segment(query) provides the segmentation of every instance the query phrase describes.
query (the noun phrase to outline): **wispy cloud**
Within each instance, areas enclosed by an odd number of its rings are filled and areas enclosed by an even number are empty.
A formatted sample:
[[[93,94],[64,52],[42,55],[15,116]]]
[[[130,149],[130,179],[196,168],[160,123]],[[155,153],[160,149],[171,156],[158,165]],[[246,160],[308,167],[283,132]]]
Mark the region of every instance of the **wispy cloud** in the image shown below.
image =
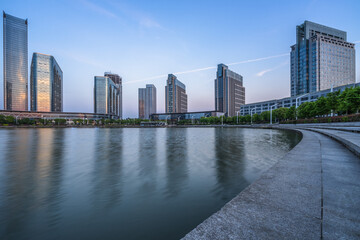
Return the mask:
[[[291,55],[289,53],[285,53],[283,54],[282,54],[266,57],[254,59],[246,60],[238,62],[230,63],[226,65],[230,66],[235,65],[246,63],[248,63],[262,61],[271,59],[278,58],[286,56],[287,56]]]
[[[119,16],[118,16],[112,12],[98,5],[86,0],[81,0],[82,4],[93,11],[105,16],[115,19],[120,19]]]
[[[253,59],[246,60],[238,62],[235,62],[227,64],[226,65],[230,66],[242,64],[247,63],[263,61],[271,59],[278,58],[286,56],[289,56],[289,53],[285,53],[287,54],[283,54],[266,57]],[[172,73],[175,75],[178,75],[191,73],[204,71],[218,68],[215,66],[208,66],[210,67],[206,67],[195,69],[179,72]],[[167,74],[162,74],[164,75],[160,75],[143,79],[124,82],[124,84],[129,84],[133,83],[142,82],[150,80],[159,79],[166,77],[167,77]],[[284,64],[282,65],[284,65],[288,63],[288,61]],[[264,72],[262,75],[265,74]],[[281,64],[280,68],[282,66]]]
[[[157,21],[148,14],[138,9],[135,9],[124,3],[113,1],[114,2],[109,2],[113,8],[120,12],[122,12],[120,13],[138,24],[139,26],[151,29],[154,28],[160,29],[164,29],[164,27]]]
[[[355,43],[360,43],[360,41],[354,41],[356,42],[352,42]]]
[[[289,62],[290,61],[288,61],[281,63],[281,64],[272,68],[266,69],[257,73],[256,76],[261,77],[265,74],[269,72],[271,72],[280,68],[283,66],[287,65]]]
[[[138,21],[140,25],[148,28],[163,28],[158,22],[153,19],[150,18],[146,16],[143,16],[139,18]]]
[[[78,53],[70,51],[62,50],[59,54],[76,61],[90,66],[95,67],[102,69],[106,69],[106,66],[100,62],[99,62],[96,60],[92,59],[88,56],[83,55],[80,53]]]

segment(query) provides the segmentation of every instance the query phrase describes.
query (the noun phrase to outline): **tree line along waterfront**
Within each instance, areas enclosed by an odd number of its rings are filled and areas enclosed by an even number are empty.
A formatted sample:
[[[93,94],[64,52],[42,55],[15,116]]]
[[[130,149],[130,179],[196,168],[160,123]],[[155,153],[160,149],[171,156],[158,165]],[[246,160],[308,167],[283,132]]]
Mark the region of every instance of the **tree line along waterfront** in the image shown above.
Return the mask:
[[[265,111],[259,114],[241,116],[227,117],[223,116],[219,117],[203,117],[200,119],[187,119],[174,122],[168,121],[174,124],[183,125],[200,124],[204,125],[217,124],[240,124],[263,123],[269,123],[271,115],[273,123],[300,123],[335,122],[360,121],[360,87],[352,87],[346,89],[342,92],[338,91],[330,93],[317,99],[316,101],[303,103],[297,108],[293,106],[289,108],[279,108],[272,111]],[[97,120],[85,119],[67,119],[61,118],[53,119],[33,118],[35,119],[25,118],[17,119],[12,116],[8,116],[0,115],[0,124],[4,126],[11,125],[53,126],[60,125],[86,126],[91,125],[95,126],[112,125],[135,126],[145,122],[149,122],[149,120],[137,119],[101,119]]]

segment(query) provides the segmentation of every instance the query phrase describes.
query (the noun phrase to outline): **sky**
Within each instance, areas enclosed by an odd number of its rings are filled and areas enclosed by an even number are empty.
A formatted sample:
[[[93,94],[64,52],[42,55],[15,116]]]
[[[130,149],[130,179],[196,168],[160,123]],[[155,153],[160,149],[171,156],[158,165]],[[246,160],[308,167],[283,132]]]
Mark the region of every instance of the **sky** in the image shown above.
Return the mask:
[[[229,64],[229,69],[242,75],[246,92],[246,103],[261,101],[290,96],[290,46],[295,43],[296,26],[307,20],[346,31],[349,42],[359,42],[356,46],[356,81],[360,82],[360,0],[310,0],[296,1],[280,0],[228,1],[192,0],[174,1],[156,0],[126,1],[104,0],[63,0],[59,1],[37,0],[1,0],[0,8],[7,13],[28,20],[29,77],[32,53],[37,52],[53,55],[63,71],[64,111],[71,112],[93,112],[93,96],[94,76],[101,76],[107,71],[119,74],[123,79],[123,117],[138,117],[138,89],[153,83],[157,89],[157,113],[165,112],[165,89],[167,74],[173,73],[185,84],[188,97],[188,111],[214,110],[214,83],[217,63]],[[0,91],[0,105],[3,110],[3,91]],[[1,83],[3,85],[3,68],[0,67]],[[3,42],[1,41],[1,55],[3,55]],[[0,58],[0,63],[3,67],[3,58]],[[4,26],[0,23],[0,32]]]

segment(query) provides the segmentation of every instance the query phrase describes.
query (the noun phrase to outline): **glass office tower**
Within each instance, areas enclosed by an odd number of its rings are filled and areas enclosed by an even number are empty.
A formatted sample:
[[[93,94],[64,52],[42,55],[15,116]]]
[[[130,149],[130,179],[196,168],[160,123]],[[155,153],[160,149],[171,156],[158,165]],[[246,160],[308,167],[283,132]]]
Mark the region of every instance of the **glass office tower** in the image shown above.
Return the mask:
[[[349,84],[355,83],[355,51],[354,44],[347,42],[347,33],[343,31],[332,28],[311,22],[307,21],[296,27],[296,44],[291,47],[291,52],[290,56],[291,62],[291,96],[295,96],[299,95],[328,89]]]
[[[33,53],[31,65],[30,84],[31,107],[31,111],[50,112],[63,112],[63,73],[60,67],[53,56],[39,53]]]
[[[3,11],[3,56],[4,94],[4,109],[9,110],[28,111],[28,24],[27,19],[21,19],[5,13]]]
[[[167,86],[165,86],[165,105],[166,113],[180,113],[187,112],[187,99],[186,88],[184,84],[178,80],[176,76],[172,74],[169,74],[168,77],[167,82]]]
[[[115,84],[117,88],[117,90],[119,94],[119,101],[117,103],[118,105],[116,106],[118,115],[121,120],[122,118],[122,78],[117,74],[116,74],[109,72],[105,72],[104,75],[105,76],[109,77]]]
[[[151,114],[157,113],[156,112],[156,87],[152,84],[148,84],[147,83],[146,88],[139,88],[139,118],[142,119],[150,119]]]
[[[236,116],[237,112],[240,110],[240,106],[245,104],[245,89],[243,86],[243,77],[240,75],[228,69],[228,66],[219,63],[217,71],[217,77],[215,80],[215,111],[224,113],[228,116]]]
[[[104,76],[95,76],[94,79],[94,112],[100,114],[105,114],[114,115],[120,117],[119,115],[119,111],[120,93],[118,86],[112,81],[110,77]]]

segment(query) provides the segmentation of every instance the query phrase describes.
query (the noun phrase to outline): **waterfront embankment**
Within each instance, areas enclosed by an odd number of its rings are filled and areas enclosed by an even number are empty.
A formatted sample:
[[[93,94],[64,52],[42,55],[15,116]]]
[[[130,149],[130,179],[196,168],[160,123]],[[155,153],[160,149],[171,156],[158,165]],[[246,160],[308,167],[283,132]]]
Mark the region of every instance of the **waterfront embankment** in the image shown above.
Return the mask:
[[[184,237],[184,239],[320,239],[357,239],[360,235],[360,168],[359,149],[360,145],[359,122],[350,124],[341,124],[285,125],[286,128],[302,132],[303,138],[300,143],[258,179],[228,203],[220,210],[207,219]],[[284,128],[284,126],[274,126],[278,128]]]

